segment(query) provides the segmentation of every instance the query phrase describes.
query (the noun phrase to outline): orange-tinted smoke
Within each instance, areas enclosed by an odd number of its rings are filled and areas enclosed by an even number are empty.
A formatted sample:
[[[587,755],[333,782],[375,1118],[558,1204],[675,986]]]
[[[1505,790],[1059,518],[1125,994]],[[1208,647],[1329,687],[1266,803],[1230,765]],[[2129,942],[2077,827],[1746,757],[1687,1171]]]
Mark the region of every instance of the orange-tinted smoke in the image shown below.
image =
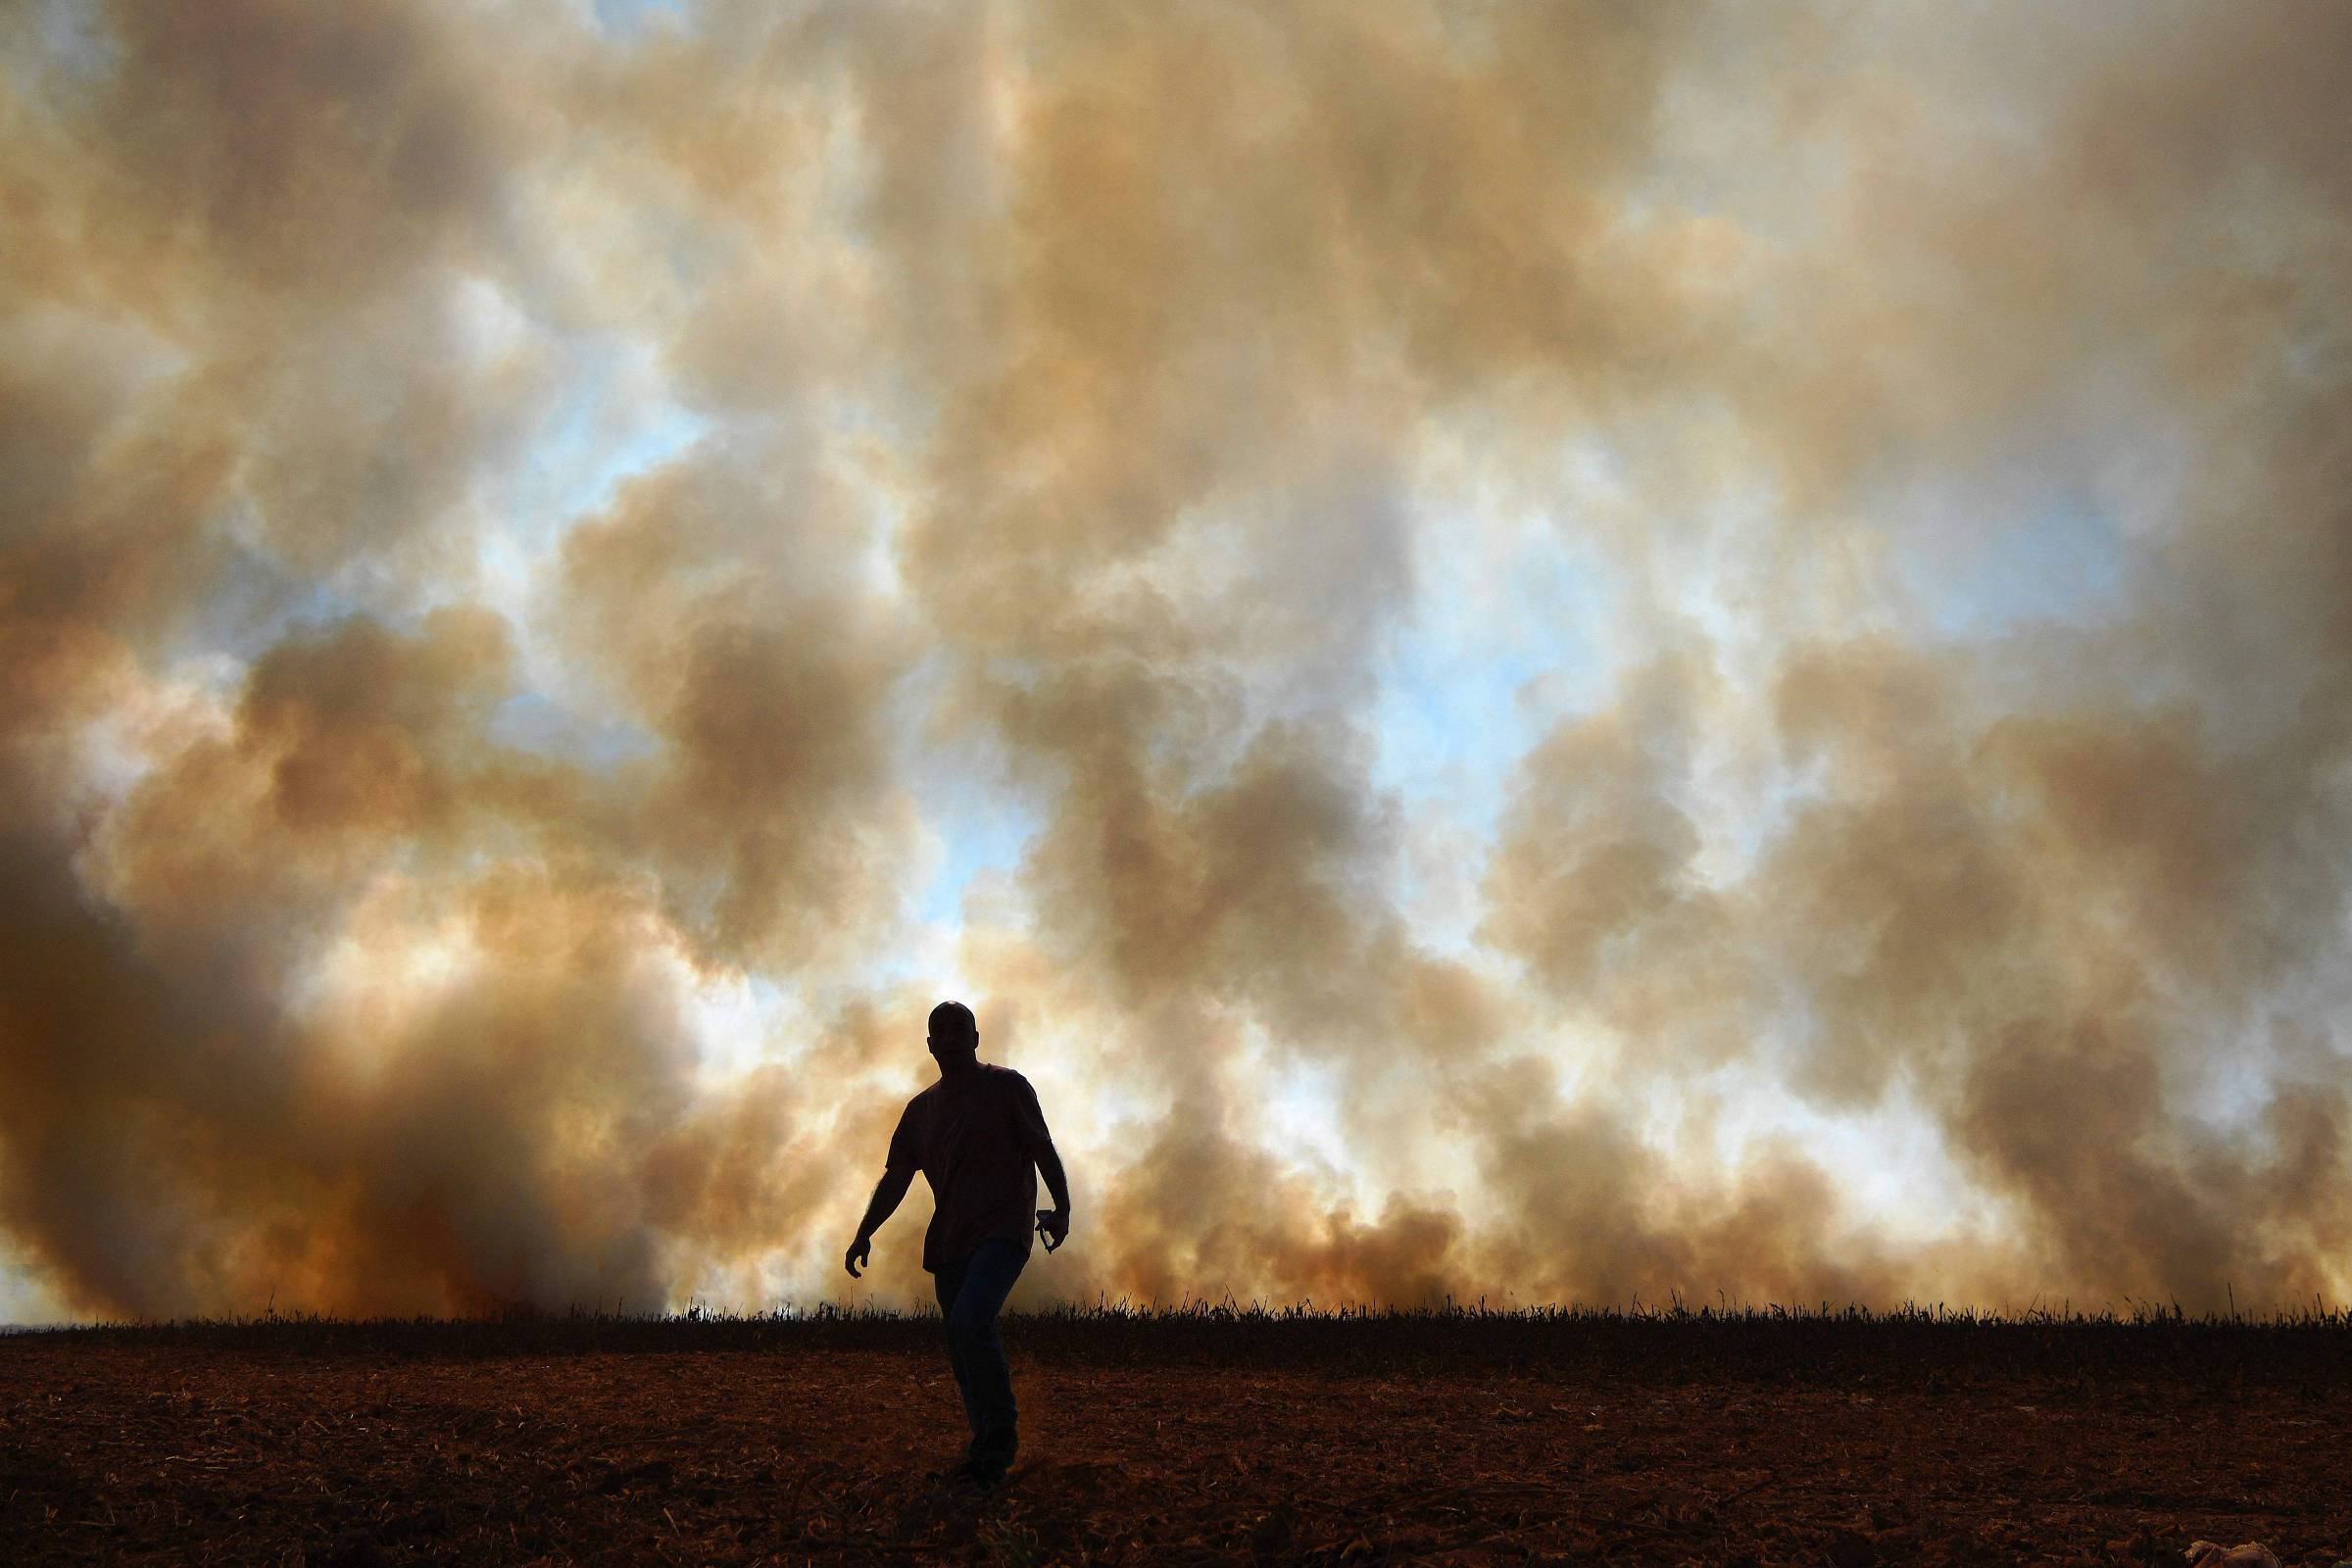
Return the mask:
[[[1695,6],[689,7],[607,28],[560,8],[244,0],[0,22],[0,174],[11,212],[0,297],[0,1228],[70,1311],[437,1310],[820,1295],[918,1055],[931,980],[906,973],[928,788],[958,766],[1040,824],[956,938],[992,1039],[1039,1079],[1074,1157],[1084,1242],[1029,1292],[1339,1299],[1856,1298],[2300,1300],[2345,1287],[2344,1002],[2352,573],[2343,275],[2352,194],[2335,128],[2352,43],[2336,12],[1774,18]],[[1404,889],[1429,823],[1382,775],[1381,687],[1443,589],[1424,569],[1502,509],[1530,513],[1611,580],[1599,689],[1521,747],[1476,866],[1466,946],[1422,930]],[[1705,1158],[1732,1074],[1829,1118],[1901,1107],[1987,1209],[1983,1223],[1911,1236],[1846,1212],[1849,1154],[1788,1132]],[[2039,487],[2097,494],[2119,563],[2112,582],[1991,634],[1955,633],[1903,564],[1991,552]],[[689,433],[558,506],[515,477],[598,457],[572,401],[587,384],[636,388]],[[717,1075],[703,1058],[707,994],[758,984],[793,1000],[756,1069]],[[1342,1166],[1269,1133],[1269,1106],[1299,1072],[1326,1082]],[[603,725],[598,745],[526,745],[503,715],[551,700]],[[1623,499],[1604,509],[1563,475],[1604,450]]]

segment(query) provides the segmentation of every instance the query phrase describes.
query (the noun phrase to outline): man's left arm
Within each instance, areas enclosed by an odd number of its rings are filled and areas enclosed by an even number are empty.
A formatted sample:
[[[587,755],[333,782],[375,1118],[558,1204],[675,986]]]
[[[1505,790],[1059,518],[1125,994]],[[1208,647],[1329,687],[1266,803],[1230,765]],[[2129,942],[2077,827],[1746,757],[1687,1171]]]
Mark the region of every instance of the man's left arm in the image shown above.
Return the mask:
[[[1065,1170],[1056,1151],[1050,1140],[1033,1157],[1054,1202],[1054,1208],[1040,1218],[1041,1229],[1046,1237],[1049,1251],[1055,1250],[1066,1238],[1069,1226],[1070,1201]]]
[[[1066,1238],[1069,1226],[1070,1200],[1066,1172],[1044,1120],[1033,1087],[1021,1082],[1021,1112],[1030,1154],[1054,1200],[1054,1208],[1039,1214],[1039,1229],[1046,1239],[1048,1251],[1054,1250]]]

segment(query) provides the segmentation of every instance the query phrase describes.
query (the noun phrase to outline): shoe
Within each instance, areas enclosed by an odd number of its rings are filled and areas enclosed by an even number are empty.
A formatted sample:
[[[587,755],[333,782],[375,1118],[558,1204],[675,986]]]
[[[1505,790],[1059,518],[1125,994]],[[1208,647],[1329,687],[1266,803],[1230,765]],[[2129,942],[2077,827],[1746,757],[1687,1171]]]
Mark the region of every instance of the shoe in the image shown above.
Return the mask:
[[[932,1479],[949,1484],[969,1485],[981,1490],[991,1490],[1003,1483],[1007,1472],[1004,1464],[978,1461],[968,1458],[946,1470],[932,1473]]]
[[[982,1464],[973,1460],[963,1460],[945,1469],[935,1469],[923,1477],[929,1481],[938,1481],[949,1486],[978,1486],[983,1492],[1004,1482],[1004,1468],[1000,1464]]]

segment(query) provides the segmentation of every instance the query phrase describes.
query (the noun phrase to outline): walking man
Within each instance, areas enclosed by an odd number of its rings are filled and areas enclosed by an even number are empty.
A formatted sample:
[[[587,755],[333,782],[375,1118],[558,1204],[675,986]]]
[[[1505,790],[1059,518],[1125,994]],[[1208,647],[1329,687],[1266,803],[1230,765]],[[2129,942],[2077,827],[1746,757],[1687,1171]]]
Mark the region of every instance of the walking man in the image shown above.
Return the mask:
[[[978,1032],[972,1011],[954,1001],[941,1003],[929,1015],[928,1047],[940,1069],[940,1079],[908,1101],[891,1140],[885,1168],[844,1259],[854,1279],[870,1260],[870,1236],[898,1207],[918,1169],[928,1178],[936,1207],[924,1239],[922,1266],[931,1273],[946,1327],[951,1362],[972,1433],[967,1459],[947,1474],[987,1488],[1002,1481],[1016,1452],[1016,1406],[996,1319],[1029,1255],[1033,1224],[1052,1251],[1067,1237],[1069,1205],[1066,1177],[1031,1085],[1018,1071],[977,1061]],[[1042,1171],[1055,1204],[1052,1210],[1035,1209],[1037,1175]]]

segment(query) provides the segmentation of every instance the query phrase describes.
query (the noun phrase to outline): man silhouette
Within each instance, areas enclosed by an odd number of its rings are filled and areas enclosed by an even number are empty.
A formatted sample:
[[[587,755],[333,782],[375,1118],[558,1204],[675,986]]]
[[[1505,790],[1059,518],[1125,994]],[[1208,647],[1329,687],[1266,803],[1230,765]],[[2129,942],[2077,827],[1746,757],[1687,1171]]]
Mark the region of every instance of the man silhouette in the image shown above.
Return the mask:
[[[972,1434],[967,1458],[947,1475],[987,1487],[1002,1481],[1017,1449],[1017,1410],[997,1324],[998,1314],[1028,1258],[1033,1222],[1053,1251],[1067,1238],[1069,1202],[1066,1176],[1032,1088],[1018,1071],[977,1061],[978,1030],[970,1009],[950,1000],[930,1012],[928,1045],[941,1078],[907,1102],[890,1143],[886,1165],[844,1261],[854,1279],[870,1260],[870,1237],[899,1206],[916,1170],[927,1176],[936,1208],[925,1234],[923,1255],[945,1322],[950,1357]],[[1035,1209],[1036,1178],[1041,1170],[1055,1202],[1053,1210]]]

